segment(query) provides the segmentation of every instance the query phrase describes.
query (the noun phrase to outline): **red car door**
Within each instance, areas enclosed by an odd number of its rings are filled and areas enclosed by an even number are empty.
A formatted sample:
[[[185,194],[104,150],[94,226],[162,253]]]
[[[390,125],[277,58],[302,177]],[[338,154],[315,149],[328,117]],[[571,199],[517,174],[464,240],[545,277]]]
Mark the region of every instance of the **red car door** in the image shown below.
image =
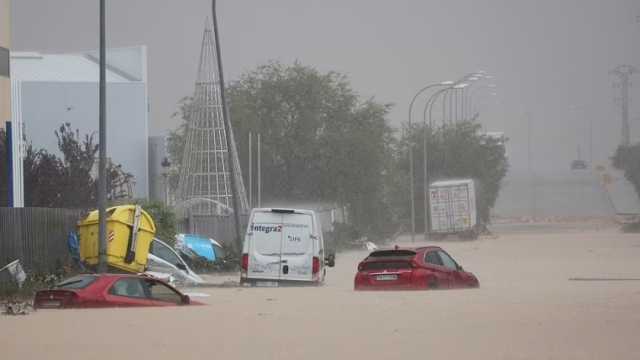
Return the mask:
[[[461,267],[455,262],[452,257],[442,250],[438,250],[438,254],[443,262],[445,268],[449,271],[450,283],[450,288],[460,288],[469,287],[471,279],[469,275],[463,271],[461,271]]]
[[[154,300],[149,297],[148,293],[145,289],[146,284],[145,284],[143,279],[132,277],[124,277],[115,281],[107,291],[105,295],[106,306],[119,306],[124,307],[147,306],[157,306],[158,304]]]
[[[158,281],[154,279],[144,279],[143,282],[145,290],[149,297],[150,301],[152,301],[155,306],[171,306],[180,305],[184,303],[183,295],[176,290],[162,282]]]
[[[452,279],[451,270],[445,267],[439,255],[437,250],[433,250],[427,250],[423,258],[423,262],[426,270],[428,279],[427,284],[427,288],[439,288],[443,289],[450,288]]]

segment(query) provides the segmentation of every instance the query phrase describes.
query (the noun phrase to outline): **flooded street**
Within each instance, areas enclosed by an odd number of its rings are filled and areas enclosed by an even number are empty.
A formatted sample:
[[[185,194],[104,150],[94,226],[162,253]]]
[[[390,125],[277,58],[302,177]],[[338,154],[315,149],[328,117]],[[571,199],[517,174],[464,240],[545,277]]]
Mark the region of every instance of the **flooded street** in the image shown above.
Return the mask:
[[[474,272],[480,279],[481,289],[473,290],[356,293],[352,290],[354,270],[365,252],[339,253],[336,268],[329,269],[326,286],[318,288],[213,288],[196,290],[212,296],[195,299],[207,302],[207,306],[167,308],[43,311],[24,317],[0,317],[0,336],[4,359],[65,359],[80,358],[103,359],[125,358],[184,359],[212,358],[221,359],[395,359],[413,357],[443,357],[457,359],[637,359],[640,354],[640,281],[570,281],[569,278],[640,278],[640,239],[635,235],[622,235],[612,229],[600,231],[503,235],[497,238],[484,238],[474,242],[440,242],[466,269]]]

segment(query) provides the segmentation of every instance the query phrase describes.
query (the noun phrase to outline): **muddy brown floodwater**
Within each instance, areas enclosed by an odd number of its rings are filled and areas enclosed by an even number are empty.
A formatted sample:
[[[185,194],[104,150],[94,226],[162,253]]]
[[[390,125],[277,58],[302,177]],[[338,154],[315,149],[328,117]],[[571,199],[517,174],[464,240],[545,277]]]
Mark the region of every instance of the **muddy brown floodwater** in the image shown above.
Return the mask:
[[[599,231],[502,235],[498,238],[485,238],[472,242],[440,242],[466,269],[474,272],[480,279],[481,289],[425,292],[356,293],[352,289],[354,270],[365,251],[339,254],[336,268],[329,269],[326,286],[318,288],[214,288],[196,290],[212,296],[198,299],[209,306],[166,308],[42,311],[23,317],[0,316],[0,359],[290,359],[555,359],[640,359],[640,281],[570,281],[569,278],[640,278],[640,235],[622,235],[612,229]]]

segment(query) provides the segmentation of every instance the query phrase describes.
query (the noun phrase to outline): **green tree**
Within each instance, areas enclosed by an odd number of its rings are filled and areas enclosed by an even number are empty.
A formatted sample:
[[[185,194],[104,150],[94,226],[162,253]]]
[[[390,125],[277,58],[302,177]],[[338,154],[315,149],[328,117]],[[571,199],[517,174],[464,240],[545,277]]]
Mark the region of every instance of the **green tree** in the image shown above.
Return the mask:
[[[271,62],[245,74],[229,86],[230,112],[240,159],[244,169],[248,163],[248,132],[260,133],[262,140],[262,177],[263,200],[283,202],[292,201],[334,201],[349,208],[352,221],[361,229],[373,234],[389,215],[384,196],[384,171],[389,162],[389,149],[393,140],[393,132],[387,123],[386,118],[390,105],[380,104],[371,99],[362,102],[352,89],[346,77],[335,72],[322,73],[315,69],[298,63],[287,65],[277,62]],[[185,126],[181,126],[169,136],[169,147],[175,166],[180,166]],[[188,118],[190,99],[185,98],[179,105],[176,117]],[[246,169],[242,175],[248,176]]]
[[[480,132],[480,124],[474,121],[462,121],[454,124],[436,128],[427,127],[426,131],[427,137],[428,181],[432,182],[437,180],[453,178],[470,178],[475,180],[477,189],[476,194],[477,200],[478,218],[480,222],[486,223],[490,222],[490,210],[494,206],[498,196],[502,181],[506,175],[509,167],[505,152],[504,140],[487,136]],[[423,137],[425,133],[424,125],[415,125],[410,129],[406,129],[405,134],[397,149],[398,153],[397,170],[408,178],[408,162],[406,154],[409,144],[412,144],[414,153],[414,176],[416,187],[416,205],[423,204],[424,176]],[[406,199],[401,214],[401,218],[410,219],[409,208],[406,192],[408,181],[404,181],[405,194],[401,199]],[[423,224],[424,212],[424,206],[417,205],[416,224]]]
[[[616,151],[612,159],[614,167],[624,171],[626,179],[630,181],[634,186],[638,195],[640,196],[640,142],[629,146],[619,146]]]
[[[616,151],[612,159],[614,167],[624,171],[625,177],[630,182],[632,183],[636,191],[636,195],[640,197],[640,142],[629,146],[619,146]],[[623,231],[628,232],[640,232],[640,221],[632,224],[625,224],[623,227]]]
[[[97,181],[93,178],[98,147],[92,136],[87,135],[81,136],[78,130],[74,131],[69,123],[65,123],[54,131],[62,158],[50,153],[43,149],[37,149],[29,142],[26,148],[23,166],[24,170],[25,205],[31,207],[91,208],[95,206],[97,186]],[[121,165],[109,162],[107,168],[107,190],[111,200],[126,196],[130,197],[130,192],[123,192],[122,188],[130,188],[134,180],[132,175],[123,170]],[[6,205],[8,201],[8,168],[6,146],[6,132],[0,128],[0,186],[0,205]]]

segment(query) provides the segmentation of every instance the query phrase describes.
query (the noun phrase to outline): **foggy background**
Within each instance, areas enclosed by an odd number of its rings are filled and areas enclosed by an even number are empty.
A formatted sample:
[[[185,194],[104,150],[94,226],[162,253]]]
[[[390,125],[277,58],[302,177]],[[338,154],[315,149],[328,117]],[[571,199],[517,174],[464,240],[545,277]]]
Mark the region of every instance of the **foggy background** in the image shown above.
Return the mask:
[[[620,138],[620,113],[614,105],[613,77],[608,72],[620,63],[640,67],[640,2],[636,0],[519,0],[414,1],[342,0],[308,1],[293,0],[249,1],[221,0],[218,6],[226,81],[233,81],[243,72],[274,58],[289,64],[296,60],[324,71],[334,70],[348,75],[355,90],[364,97],[374,96],[380,101],[396,104],[389,118],[395,127],[406,121],[408,102],[418,89],[429,83],[456,79],[469,72],[484,70],[494,76],[498,97],[489,96],[487,91],[479,90],[474,98],[481,110],[480,121],[488,131],[504,131],[510,139],[507,149],[511,165],[511,175],[527,172],[527,130],[525,112],[532,118],[533,167],[537,175],[543,176],[569,173],[569,162],[576,157],[576,147],[581,146],[583,159],[588,159],[589,121],[593,121],[594,159],[601,161],[611,156]],[[151,109],[150,134],[160,134],[177,126],[178,120],[170,118],[180,97],[192,95],[205,17],[210,14],[210,0],[173,1],[167,0],[109,0],[107,4],[107,41],[110,48],[142,44],[148,46],[149,84]],[[18,51],[66,52],[98,48],[98,2],[82,0],[20,0],[13,2],[13,49]],[[632,141],[640,139],[639,89],[636,85],[631,91],[631,117]],[[632,83],[640,84],[640,73],[632,77]]]

